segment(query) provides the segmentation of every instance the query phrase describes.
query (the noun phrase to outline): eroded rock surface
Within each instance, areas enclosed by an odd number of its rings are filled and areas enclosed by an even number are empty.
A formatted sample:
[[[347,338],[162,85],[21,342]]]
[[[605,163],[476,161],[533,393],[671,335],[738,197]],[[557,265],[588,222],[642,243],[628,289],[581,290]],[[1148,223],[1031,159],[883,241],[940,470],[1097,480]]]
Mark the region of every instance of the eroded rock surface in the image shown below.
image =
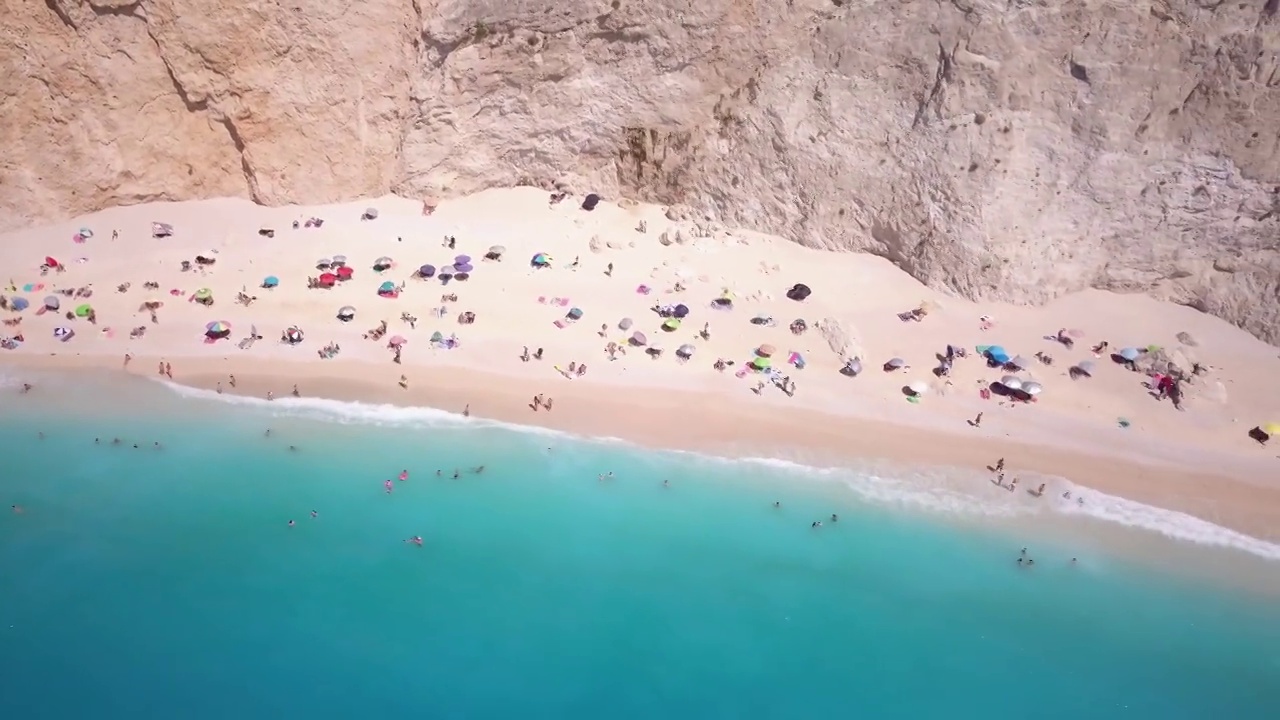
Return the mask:
[[[248,196],[262,203],[323,202],[388,192],[445,197],[497,185],[535,184],[671,203],[675,214],[777,233],[808,245],[883,254],[919,279],[967,296],[1034,302],[1086,287],[1145,292],[1212,312],[1273,342],[1280,341],[1280,17],[1276,0],[759,0],[407,0],[232,2],[224,0],[11,0],[0,27],[0,228],[53,219],[122,203],[228,195]]]

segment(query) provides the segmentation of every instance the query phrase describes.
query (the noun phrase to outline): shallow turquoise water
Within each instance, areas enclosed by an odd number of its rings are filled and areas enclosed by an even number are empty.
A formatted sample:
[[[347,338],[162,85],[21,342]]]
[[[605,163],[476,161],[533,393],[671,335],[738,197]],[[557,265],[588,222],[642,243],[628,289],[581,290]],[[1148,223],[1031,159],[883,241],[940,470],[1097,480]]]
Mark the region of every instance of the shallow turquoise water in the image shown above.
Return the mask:
[[[817,714],[885,718],[1280,718],[1280,609],[1260,598],[1177,580],[1117,559],[1091,556],[1076,564],[1057,546],[1032,547],[1036,568],[1020,568],[1014,560],[1026,539],[997,524],[982,530],[909,510],[868,504],[840,483],[806,481],[803,473],[441,421],[410,428],[271,416],[274,410],[183,398],[148,382],[108,388],[83,378],[53,397],[5,395],[0,445],[5,461],[0,500],[26,509],[0,518],[0,692],[9,718],[433,717],[790,718]],[[382,482],[406,467],[412,476],[387,495]],[[71,415],[72,400],[95,397],[95,410]],[[423,548],[402,542],[414,534],[424,537]]]

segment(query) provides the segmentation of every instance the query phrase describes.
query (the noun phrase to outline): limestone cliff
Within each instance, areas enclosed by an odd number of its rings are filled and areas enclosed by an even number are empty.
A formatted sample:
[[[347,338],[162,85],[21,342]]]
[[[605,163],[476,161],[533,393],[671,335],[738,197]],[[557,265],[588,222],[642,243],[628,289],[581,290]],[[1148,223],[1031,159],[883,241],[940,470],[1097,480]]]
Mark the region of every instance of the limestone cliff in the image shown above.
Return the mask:
[[[780,234],[809,245],[882,254],[928,283],[968,296],[1033,302],[1088,286],[1148,293],[1215,313],[1275,343],[1280,334],[1280,0],[360,0],[132,0],[4,0],[0,36],[0,227],[58,218],[115,204],[238,194],[263,203],[324,202],[386,192],[450,195],[491,186],[550,182],[677,205],[674,209]]]

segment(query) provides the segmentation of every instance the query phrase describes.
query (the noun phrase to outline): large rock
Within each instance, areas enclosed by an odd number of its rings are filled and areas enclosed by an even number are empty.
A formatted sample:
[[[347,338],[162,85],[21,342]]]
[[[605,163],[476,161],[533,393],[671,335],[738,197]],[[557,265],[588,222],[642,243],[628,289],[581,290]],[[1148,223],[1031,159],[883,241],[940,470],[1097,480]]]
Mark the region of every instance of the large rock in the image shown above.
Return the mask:
[[[668,203],[680,219],[707,219],[779,233],[810,246],[881,254],[930,284],[972,297],[1035,302],[1087,287],[1144,292],[1219,315],[1273,342],[1280,341],[1280,133],[1280,19],[1275,1],[1120,0],[791,0],[767,3],[742,0],[367,0],[360,2],[231,3],[224,0],[30,0],[0,13],[0,209],[0,228],[58,218],[114,204],[237,194],[265,203],[320,202],[388,192],[446,196],[504,184],[558,185]]]

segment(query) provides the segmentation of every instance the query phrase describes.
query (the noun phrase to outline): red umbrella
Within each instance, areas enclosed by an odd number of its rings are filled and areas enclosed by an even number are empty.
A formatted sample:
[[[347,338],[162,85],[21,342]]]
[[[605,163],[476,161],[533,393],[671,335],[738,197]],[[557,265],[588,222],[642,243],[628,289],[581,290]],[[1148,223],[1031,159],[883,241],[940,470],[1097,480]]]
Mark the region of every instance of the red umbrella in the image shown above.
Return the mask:
[[[52,268],[57,267],[61,264],[57,260],[51,257],[45,257],[44,264]]]
[[[331,273],[324,273],[319,276],[318,280],[321,284],[326,285],[332,285],[338,280],[337,276]]]
[[[350,279],[353,275],[353,269],[348,266],[342,266],[336,269],[336,274],[339,279]]]

